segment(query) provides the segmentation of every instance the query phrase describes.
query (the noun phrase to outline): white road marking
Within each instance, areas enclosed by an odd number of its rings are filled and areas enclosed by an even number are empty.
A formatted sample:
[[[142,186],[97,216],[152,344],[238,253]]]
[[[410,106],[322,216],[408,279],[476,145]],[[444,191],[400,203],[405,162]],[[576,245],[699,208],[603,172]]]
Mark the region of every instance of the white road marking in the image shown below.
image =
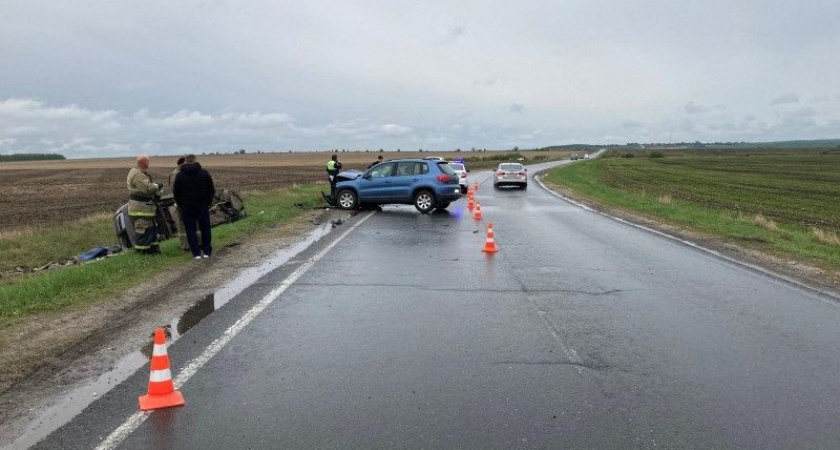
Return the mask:
[[[552,195],[583,209],[636,228],[641,229],[667,239],[678,242],[711,255],[716,258],[753,271],[766,277],[778,284],[811,296],[815,297],[822,302],[840,308],[840,298],[834,293],[814,286],[808,285],[792,278],[762,267],[730,257],[715,250],[703,246],[696,243],[661,231],[644,225],[638,224],[593,208],[554,191],[546,186],[540,178],[539,174],[535,174],[534,178],[540,186]]]
[[[283,283],[267,294],[219,337],[208,346],[203,353],[191,361],[178,375],[174,381],[175,388],[179,389],[203,366],[264,310],[272,303],[286,290],[348,235],[365,221],[372,216],[374,212],[370,212],[321,251],[309,259],[285,279]],[[150,416],[151,412],[138,411],[131,416],[100,443],[95,450],[110,450],[115,448],[120,444]]]

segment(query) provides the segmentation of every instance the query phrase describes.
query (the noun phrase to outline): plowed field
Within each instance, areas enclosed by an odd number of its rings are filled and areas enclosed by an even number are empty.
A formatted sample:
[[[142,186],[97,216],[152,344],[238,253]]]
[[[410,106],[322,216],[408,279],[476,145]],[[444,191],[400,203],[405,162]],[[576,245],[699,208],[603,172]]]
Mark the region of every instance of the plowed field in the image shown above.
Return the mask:
[[[107,158],[102,159],[1,163],[0,168],[0,232],[31,226],[47,226],[100,213],[111,213],[128,200],[125,179],[129,169],[134,163],[134,158]],[[302,153],[274,153],[231,155],[210,155],[198,157],[199,162],[211,172],[217,189],[232,188],[242,191],[265,190],[300,183],[326,180],[324,166],[331,153]],[[169,193],[168,176],[174,168],[177,156],[152,156],[150,171],[155,181],[164,182]],[[345,169],[364,169],[379,156],[378,152],[348,152],[338,154]],[[430,153],[403,152],[399,153],[383,153],[384,158],[412,158],[428,156],[439,156],[449,159],[460,157],[471,158],[500,154],[495,152],[477,153],[434,152]],[[528,157],[557,157],[570,152],[532,151],[527,153]],[[496,161],[484,163],[488,167],[496,165]],[[477,162],[474,167],[483,167]]]

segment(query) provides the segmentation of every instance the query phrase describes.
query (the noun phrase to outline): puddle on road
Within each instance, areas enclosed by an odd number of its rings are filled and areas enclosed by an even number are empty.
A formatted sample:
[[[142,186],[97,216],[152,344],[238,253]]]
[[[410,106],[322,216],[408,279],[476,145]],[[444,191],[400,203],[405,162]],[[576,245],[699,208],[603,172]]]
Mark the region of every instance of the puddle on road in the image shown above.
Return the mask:
[[[2,449],[22,449],[30,447],[69,421],[94,401],[128,378],[149,361],[153,345],[151,333],[148,343],[138,350],[132,352],[115,362],[110,370],[96,377],[81,381],[62,393],[57,398],[47,401],[52,404],[40,412],[26,425],[25,430],[20,436]],[[328,223],[310,232],[304,239],[290,246],[277,251],[259,265],[242,270],[236,277],[214,292],[200,299],[182,314],[170,321],[168,329],[170,334],[169,345],[176,341],[199,322],[220,308],[263,276],[283,265],[330,232],[332,225]]]

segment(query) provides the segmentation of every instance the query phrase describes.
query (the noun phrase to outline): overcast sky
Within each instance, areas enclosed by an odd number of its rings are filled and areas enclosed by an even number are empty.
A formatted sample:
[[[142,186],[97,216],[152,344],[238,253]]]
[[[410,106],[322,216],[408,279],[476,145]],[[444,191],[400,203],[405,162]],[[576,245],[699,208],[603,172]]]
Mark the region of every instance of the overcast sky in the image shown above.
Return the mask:
[[[425,1],[131,0],[1,0],[0,11],[0,151],[48,151],[78,157],[241,149],[449,149],[530,147],[569,143],[598,143],[812,139],[840,137],[840,0],[684,0]]]

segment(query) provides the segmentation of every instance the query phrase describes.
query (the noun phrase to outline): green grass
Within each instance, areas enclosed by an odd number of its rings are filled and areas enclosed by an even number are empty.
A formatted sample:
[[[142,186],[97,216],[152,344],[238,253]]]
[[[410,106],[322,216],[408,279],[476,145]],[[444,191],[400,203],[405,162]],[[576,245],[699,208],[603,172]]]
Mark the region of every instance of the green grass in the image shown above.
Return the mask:
[[[796,258],[837,270],[840,266],[840,241],[835,240],[840,230],[840,209],[836,206],[840,195],[840,155],[806,151],[764,153],[754,151],[709,155],[699,152],[665,153],[664,157],[611,158],[588,161],[553,170],[544,177],[550,183],[567,188],[584,198],[606,207],[635,211],[656,220],[728,239],[781,256]]]
[[[31,314],[57,311],[105,299],[167,270],[190,263],[190,254],[179,249],[177,239],[171,239],[161,244],[161,255],[140,255],[131,251],[103,260],[56,270],[45,271],[21,277],[11,284],[0,285],[0,329]],[[301,215],[307,209],[295,206],[296,201],[312,207],[320,201],[320,186],[310,184],[287,189],[247,194],[244,199],[248,216],[236,222],[222,225],[213,229],[213,246],[218,248],[280,223],[286,222]],[[70,233],[65,230],[43,230],[38,241],[25,237],[27,249],[39,250],[34,242],[40,242],[44,251],[51,245],[69,247],[66,243],[48,240],[67,237]],[[112,234],[110,217],[91,218],[89,236],[107,236]]]

